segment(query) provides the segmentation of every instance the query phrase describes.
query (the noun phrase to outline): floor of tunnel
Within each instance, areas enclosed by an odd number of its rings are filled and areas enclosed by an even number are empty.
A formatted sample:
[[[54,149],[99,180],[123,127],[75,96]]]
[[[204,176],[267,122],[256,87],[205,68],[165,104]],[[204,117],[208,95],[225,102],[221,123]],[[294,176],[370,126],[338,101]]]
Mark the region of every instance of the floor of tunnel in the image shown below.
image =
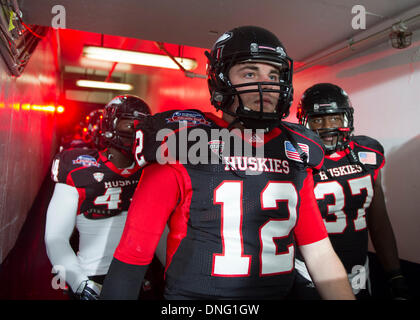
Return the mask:
[[[44,240],[46,213],[54,188],[54,183],[48,174],[44,180],[24,223],[15,245],[4,260],[0,268],[0,299],[27,300],[69,300],[68,296],[62,290],[54,289],[52,285],[53,278],[52,267],[47,255]]]

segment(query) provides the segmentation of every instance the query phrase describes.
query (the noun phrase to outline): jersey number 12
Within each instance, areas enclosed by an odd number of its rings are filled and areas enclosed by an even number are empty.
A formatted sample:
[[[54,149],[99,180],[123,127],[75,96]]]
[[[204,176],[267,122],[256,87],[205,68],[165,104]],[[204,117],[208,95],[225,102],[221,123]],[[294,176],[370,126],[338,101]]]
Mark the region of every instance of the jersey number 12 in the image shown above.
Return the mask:
[[[289,217],[285,219],[270,219],[259,228],[259,238],[261,246],[259,257],[260,272],[260,276],[287,273],[293,269],[294,249],[293,244],[290,244],[284,252],[277,253],[277,247],[274,239],[284,238],[289,236],[296,223],[297,215],[297,210],[298,194],[293,184],[288,182],[269,182],[265,187],[260,194],[261,210],[274,210],[278,208],[277,202],[282,201],[287,202],[289,213]],[[241,181],[223,181],[214,191],[214,198],[215,204],[221,205],[221,232],[223,249],[222,254],[213,254],[213,263],[212,276],[237,277],[241,277],[250,275],[251,260],[252,256],[244,254],[242,229],[243,215],[243,185]]]

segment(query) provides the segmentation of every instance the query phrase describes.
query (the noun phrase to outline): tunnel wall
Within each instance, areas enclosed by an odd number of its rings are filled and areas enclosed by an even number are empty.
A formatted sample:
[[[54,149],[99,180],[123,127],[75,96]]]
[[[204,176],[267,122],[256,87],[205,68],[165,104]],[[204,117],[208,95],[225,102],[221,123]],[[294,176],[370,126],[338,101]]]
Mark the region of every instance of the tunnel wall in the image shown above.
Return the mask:
[[[51,29],[39,43],[22,74],[18,77],[11,76],[4,62],[0,56],[0,264],[4,260],[15,242],[43,180],[48,173],[52,157],[56,151],[57,146],[56,129],[57,115],[53,112],[39,110],[36,106],[58,105],[60,82],[58,69],[56,33]]]

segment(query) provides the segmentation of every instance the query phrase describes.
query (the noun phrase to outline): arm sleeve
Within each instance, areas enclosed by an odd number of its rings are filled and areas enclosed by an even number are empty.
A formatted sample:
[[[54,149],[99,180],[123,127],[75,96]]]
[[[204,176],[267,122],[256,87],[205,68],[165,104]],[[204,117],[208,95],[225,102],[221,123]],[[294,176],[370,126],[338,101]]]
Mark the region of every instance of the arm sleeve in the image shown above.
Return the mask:
[[[298,221],[295,228],[294,232],[297,244],[300,246],[310,244],[321,240],[328,237],[327,231],[320,212],[314,193],[314,183],[312,170],[308,168],[307,171],[307,177],[300,192],[300,196],[301,200],[300,204]]]
[[[61,266],[54,269],[58,270],[65,270],[65,274],[60,274],[60,277],[68,283],[74,293],[82,281],[89,279],[80,266],[76,255],[71,246],[69,241],[75,226],[78,206],[78,193],[76,188],[62,183],[56,183],[54,192],[48,207],[47,212],[45,235],[45,241],[48,258],[53,266]]]
[[[148,266],[127,264],[118,260],[113,258],[107,275],[104,281],[100,296],[100,299],[107,300],[137,300],[139,295],[143,279],[148,268]]]
[[[177,206],[180,199],[180,183],[177,177],[176,171],[169,165],[151,164],[144,169],[129,209],[127,219],[120,242],[114,254],[114,258],[124,263],[136,265],[147,265],[151,263],[157,246],[170,216]]]
[[[178,181],[175,173],[169,165],[165,165],[151,164],[144,169],[140,180],[132,199],[122,237],[116,250],[102,289],[100,299],[137,299],[139,294],[144,276],[152,259],[159,241],[164,230],[169,217],[178,204],[180,194]]]

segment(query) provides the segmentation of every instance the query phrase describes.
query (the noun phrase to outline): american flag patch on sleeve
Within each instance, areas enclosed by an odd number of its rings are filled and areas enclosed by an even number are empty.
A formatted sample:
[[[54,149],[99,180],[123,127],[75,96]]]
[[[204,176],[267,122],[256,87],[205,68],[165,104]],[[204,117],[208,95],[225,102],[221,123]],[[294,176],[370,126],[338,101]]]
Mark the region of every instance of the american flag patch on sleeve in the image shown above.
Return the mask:
[[[291,142],[286,140],[285,143],[285,151],[287,158],[299,162],[303,162],[299,155],[299,154]],[[298,142],[298,146],[302,149],[303,153],[304,151],[307,155],[309,161],[309,146],[305,144],[299,143]]]
[[[366,164],[375,165],[377,164],[376,153],[372,152],[358,152],[359,159],[362,164]]]

